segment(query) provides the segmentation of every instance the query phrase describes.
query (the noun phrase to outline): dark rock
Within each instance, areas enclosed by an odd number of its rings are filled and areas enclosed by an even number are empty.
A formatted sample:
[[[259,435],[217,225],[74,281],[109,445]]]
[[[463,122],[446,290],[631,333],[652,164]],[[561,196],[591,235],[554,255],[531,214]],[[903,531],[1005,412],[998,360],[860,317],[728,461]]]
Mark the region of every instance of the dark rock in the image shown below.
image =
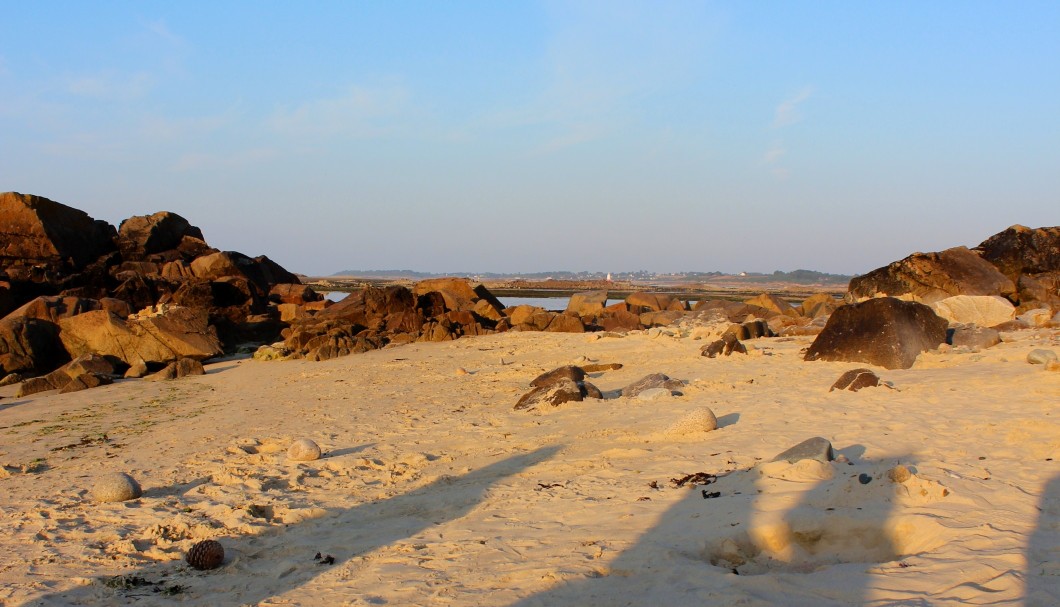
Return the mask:
[[[200,229],[190,224],[186,219],[174,213],[164,211],[149,215],[132,217],[122,221],[118,228],[117,245],[124,259],[128,261],[141,261],[146,259],[148,255],[174,249],[180,246],[185,236],[204,241],[203,235]]]
[[[73,378],[62,387],[59,391],[60,394],[64,394],[112,384],[113,380],[110,376],[93,373],[84,373]]]
[[[884,295],[890,296],[911,295],[920,301],[930,303],[955,295],[999,295],[1005,297],[1013,297],[1016,291],[1014,282],[1003,274],[993,265],[974,252],[964,247],[956,247],[937,253],[916,253],[901,260],[852,279],[849,286],[850,295],[859,298],[869,298]]]
[[[771,461],[775,462],[780,461],[786,461],[790,463],[796,463],[801,460],[808,459],[815,460],[823,463],[827,463],[835,459],[834,452],[831,444],[827,439],[820,437],[815,437],[806,440],[777,455]]]
[[[955,347],[965,347],[975,349],[985,349],[1001,343],[1000,332],[993,328],[980,327],[975,325],[959,325],[947,331],[947,343]]]
[[[114,227],[102,221],[94,220],[84,212],[42,197],[11,192],[0,193],[0,268],[5,268],[12,279],[38,282],[49,280],[48,274],[70,273],[82,269],[103,255],[115,249],[114,239],[116,235]]]
[[[840,390],[847,390],[855,392],[863,388],[870,387],[877,387],[881,385],[881,380],[871,369],[860,368],[848,371],[841,375],[834,384],[830,387],[829,391]]]
[[[624,387],[621,392],[622,396],[628,398],[634,398],[646,390],[659,388],[673,391],[678,390],[688,384],[686,381],[673,379],[666,375],[661,373],[655,373],[646,376]]]
[[[805,356],[806,361],[818,360],[869,363],[889,369],[910,368],[921,352],[933,349],[945,341],[948,323],[923,304],[886,297],[872,299],[856,304],[840,307],[830,317],[826,326],[811,345]]]
[[[515,406],[514,410],[525,410],[534,409],[545,405],[549,405],[554,407],[567,402],[579,402],[584,400],[585,394],[584,387],[578,383],[567,379],[560,380],[545,386],[537,387],[521,397]]]
[[[1018,283],[1021,275],[1060,272],[1060,226],[1032,229],[1019,225],[1014,225],[984,241],[975,248],[982,258],[995,266],[1014,283]]]
[[[307,285],[285,283],[273,285],[268,295],[269,300],[276,303],[295,304],[301,305],[314,301],[320,301],[324,299],[324,296],[318,293]]]
[[[530,386],[535,387],[548,387],[563,380],[567,380],[575,382],[580,382],[584,380],[586,375],[584,370],[578,366],[569,365],[553,369],[553,370],[540,375],[530,382]]]
[[[58,325],[49,321],[23,317],[13,317],[0,320],[0,375],[16,372],[38,373],[52,370],[70,359],[60,340]]]
[[[773,337],[774,333],[770,328],[768,323],[763,320],[753,320],[732,326],[726,330],[725,334],[730,334],[738,340],[743,340],[756,339],[762,337]]]
[[[734,334],[727,332],[719,339],[701,348],[701,355],[710,358],[714,358],[720,355],[724,356],[728,356],[735,352],[736,353],[747,354],[746,346],[737,339]]]

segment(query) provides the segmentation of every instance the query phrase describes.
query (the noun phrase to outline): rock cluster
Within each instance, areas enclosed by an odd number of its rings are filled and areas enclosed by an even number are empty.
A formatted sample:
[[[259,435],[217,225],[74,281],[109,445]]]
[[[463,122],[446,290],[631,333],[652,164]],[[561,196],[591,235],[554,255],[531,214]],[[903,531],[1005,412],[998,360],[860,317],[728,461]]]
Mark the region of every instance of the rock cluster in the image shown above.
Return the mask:
[[[513,408],[517,410],[533,410],[548,406],[555,407],[567,402],[579,402],[587,398],[603,399],[603,393],[594,385],[585,381],[586,374],[584,370],[577,366],[570,365],[555,369],[540,375],[529,383],[533,389],[522,396]]]
[[[76,209],[42,197],[9,192],[0,194],[0,378],[10,374],[37,375],[51,372],[72,359],[91,354],[106,357],[118,368],[76,382],[90,387],[100,378],[120,373],[138,364],[154,372],[184,357],[199,361],[216,356],[246,340],[274,341],[281,327],[277,305],[286,299],[317,303],[324,299],[299,283],[298,278],[266,257],[251,258],[235,251],[218,251],[207,244],[200,229],[175,213],[163,212],[126,219],[117,229]],[[41,389],[39,383],[26,389]]]

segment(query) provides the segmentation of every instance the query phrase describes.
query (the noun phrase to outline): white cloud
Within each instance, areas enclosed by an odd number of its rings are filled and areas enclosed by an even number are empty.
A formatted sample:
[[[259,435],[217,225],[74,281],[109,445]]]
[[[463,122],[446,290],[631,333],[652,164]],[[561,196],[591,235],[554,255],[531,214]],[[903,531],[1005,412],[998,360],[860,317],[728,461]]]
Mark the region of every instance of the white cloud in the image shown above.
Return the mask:
[[[408,91],[400,87],[371,88],[352,86],[341,96],[308,101],[292,109],[286,108],[278,109],[268,121],[270,126],[281,133],[297,135],[329,136],[333,135],[362,138],[371,138],[394,132],[400,127],[398,118],[411,110]]]
[[[798,110],[800,105],[811,98],[814,92],[813,87],[807,86],[802,89],[794,96],[782,102],[776,107],[773,125],[776,128],[786,126],[800,121],[802,117]]]
[[[766,164],[774,164],[780,161],[787,151],[782,141],[775,141],[772,145],[766,152],[764,155],[763,160]]]

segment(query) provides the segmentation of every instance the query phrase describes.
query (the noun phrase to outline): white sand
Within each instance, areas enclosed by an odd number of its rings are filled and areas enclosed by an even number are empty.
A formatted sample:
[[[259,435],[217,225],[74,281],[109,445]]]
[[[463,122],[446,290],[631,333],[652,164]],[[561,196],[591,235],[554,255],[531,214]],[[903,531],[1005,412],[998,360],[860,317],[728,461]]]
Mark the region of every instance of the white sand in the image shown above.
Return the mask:
[[[514,333],[439,344],[415,344],[320,363],[235,361],[210,365],[208,375],[167,382],[128,381],[79,393],[14,399],[15,387],[0,388],[0,602],[4,605],[542,605],[1059,605],[1060,594],[1060,374],[1024,360],[1032,348],[1060,349],[1060,330],[1007,333],[1008,342],[979,353],[924,353],[912,370],[875,370],[896,388],[828,393],[838,375],[861,364],[802,362],[800,352],[813,338],[753,340],[751,354],[714,359],[698,356],[703,341],[637,334],[601,339],[569,334]],[[681,397],[572,402],[539,414],[511,410],[536,374],[581,360],[626,365],[590,377],[607,395],[654,371],[691,381]],[[110,505],[91,502],[92,478],[110,471],[126,471],[143,485],[142,498]],[[848,462],[766,463],[777,453],[813,435],[826,437]],[[187,548],[203,537],[218,539],[228,554],[221,569],[199,573],[181,561]],[[712,408],[721,425],[715,432],[687,435],[667,430],[701,406]],[[120,574],[183,589],[175,597],[156,593],[148,586],[121,591],[98,580]],[[290,442],[305,436],[319,443],[325,458],[294,463],[285,456]],[[720,476],[707,487],[674,488],[668,480],[699,471]],[[900,462],[915,473],[904,485],[888,481],[886,472]],[[110,441],[56,449],[105,435]],[[330,566],[313,560],[318,552],[335,560]]]

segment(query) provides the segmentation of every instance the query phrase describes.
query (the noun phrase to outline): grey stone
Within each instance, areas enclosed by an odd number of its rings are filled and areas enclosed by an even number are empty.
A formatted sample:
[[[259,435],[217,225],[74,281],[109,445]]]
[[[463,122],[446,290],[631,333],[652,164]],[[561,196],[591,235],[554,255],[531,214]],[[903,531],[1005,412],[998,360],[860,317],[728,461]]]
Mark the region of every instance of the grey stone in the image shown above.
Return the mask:
[[[779,454],[771,460],[772,462],[783,461],[794,463],[806,459],[811,459],[826,463],[835,459],[834,452],[831,443],[826,439],[822,437],[814,437],[804,441]]]
[[[673,379],[666,375],[661,373],[655,373],[644,377],[623,388],[621,392],[622,396],[629,398],[637,397],[641,393],[647,390],[658,388],[662,388],[668,391],[676,390],[686,385],[685,381]]]
[[[985,349],[1001,343],[1000,333],[995,328],[981,327],[974,325],[959,325],[949,330],[947,343],[955,347],[966,347],[974,349]]]

